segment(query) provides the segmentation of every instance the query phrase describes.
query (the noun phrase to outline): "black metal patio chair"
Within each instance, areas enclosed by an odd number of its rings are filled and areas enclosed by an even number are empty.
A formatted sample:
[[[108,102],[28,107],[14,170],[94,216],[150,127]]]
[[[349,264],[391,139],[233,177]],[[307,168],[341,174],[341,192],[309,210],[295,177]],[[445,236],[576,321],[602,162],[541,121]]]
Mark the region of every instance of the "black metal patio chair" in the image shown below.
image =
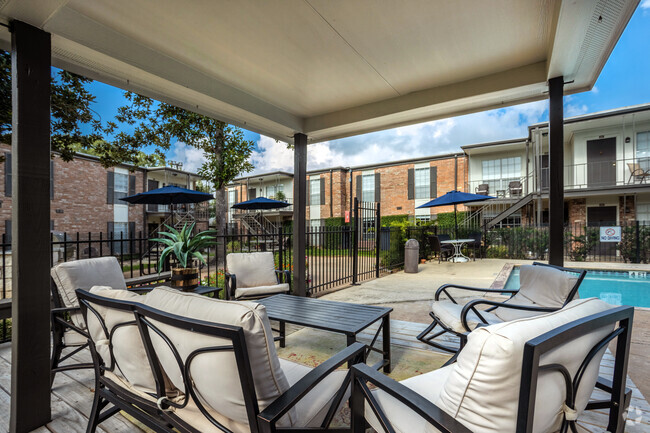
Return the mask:
[[[587,272],[535,262],[531,265],[521,266],[520,278],[522,282],[519,289],[515,290],[478,288],[453,284],[444,284],[436,291],[430,314],[433,322],[416,337],[420,341],[433,347],[452,353],[457,353],[466,343],[468,333],[478,327],[559,310],[574,299]],[[505,301],[497,301],[481,299],[474,299],[462,306],[449,292],[450,288],[487,294],[491,293],[499,295],[510,294],[510,298]],[[458,337],[459,342],[457,347],[434,340],[446,334]],[[488,305],[486,310],[478,310],[479,305]],[[440,299],[443,294],[448,299]]]
[[[446,244],[445,245],[441,244],[438,236],[430,235],[429,240],[433,254],[437,255],[440,264],[442,259],[448,260],[448,258],[452,255],[454,250],[453,246]]]
[[[607,410],[607,432],[620,433],[625,429],[625,413],[630,403],[631,392],[625,388],[634,307],[612,307],[596,298],[575,300],[564,309],[541,317],[525,319],[514,323],[477,329],[455,364],[399,382],[385,376],[362,364],[352,367],[352,389],[351,408],[355,433],[364,433],[368,424],[378,432],[419,432],[466,433],[474,431],[501,433],[506,431],[578,433],[577,424],[585,410]],[[613,340],[616,345],[613,377],[608,386],[598,377],[600,364],[608,345]],[[595,387],[607,391],[610,395],[591,400]]]

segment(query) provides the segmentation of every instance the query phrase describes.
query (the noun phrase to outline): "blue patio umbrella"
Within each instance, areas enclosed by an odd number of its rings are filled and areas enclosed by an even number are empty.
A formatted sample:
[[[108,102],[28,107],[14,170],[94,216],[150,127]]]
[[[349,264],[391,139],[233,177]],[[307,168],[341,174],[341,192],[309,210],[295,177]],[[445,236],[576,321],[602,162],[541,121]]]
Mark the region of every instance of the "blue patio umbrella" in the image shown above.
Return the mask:
[[[188,189],[176,186],[166,186],[161,188],[156,189],[121,198],[119,199],[132,204],[156,204],[171,205],[172,227],[174,223],[173,218],[173,204],[199,203],[214,199],[213,194]]]
[[[273,209],[282,208],[290,206],[290,204],[286,202],[270,199],[263,197],[258,197],[256,198],[235,204],[230,207],[235,209],[254,210],[258,210]]]
[[[456,238],[458,238],[457,207],[456,209],[457,204],[461,204],[473,202],[483,201],[496,198],[491,196],[462,192],[453,190],[424,204],[417,207],[417,209],[450,205],[454,205],[454,210],[455,228]]]

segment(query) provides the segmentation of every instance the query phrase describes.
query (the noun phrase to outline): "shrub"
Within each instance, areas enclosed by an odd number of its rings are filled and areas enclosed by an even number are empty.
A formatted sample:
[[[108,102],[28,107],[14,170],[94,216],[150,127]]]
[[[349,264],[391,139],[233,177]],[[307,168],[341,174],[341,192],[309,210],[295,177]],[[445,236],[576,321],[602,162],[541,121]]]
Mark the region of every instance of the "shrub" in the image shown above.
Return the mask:
[[[509,254],[508,249],[505,245],[492,245],[487,247],[486,253],[486,257],[489,258],[497,258],[502,259],[509,258]]]

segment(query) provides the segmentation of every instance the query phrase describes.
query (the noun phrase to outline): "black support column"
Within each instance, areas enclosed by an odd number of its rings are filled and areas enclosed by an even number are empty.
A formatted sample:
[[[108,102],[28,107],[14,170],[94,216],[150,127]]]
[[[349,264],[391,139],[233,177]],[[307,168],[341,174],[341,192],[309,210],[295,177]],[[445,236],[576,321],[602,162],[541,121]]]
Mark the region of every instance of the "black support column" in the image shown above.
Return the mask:
[[[564,141],[563,128],[563,90],[564,80],[562,76],[549,80],[549,201],[549,263],[558,266],[563,266],[564,252],[564,151],[563,145]]]
[[[10,431],[14,433],[28,432],[48,423],[51,417],[50,400],[50,278],[49,274],[50,262],[49,233],[50,223],[50,109],[51,49],[50,34],[22,22],[15,21],[11,23],[12,33],[12,103],[13,117],[12,146],[13,193],[12,214],[12,287],[12,354]]]
[[[300,133],[294,134],[294,162],[293,223],[293,257],[294,267],[293,269],[294,293],[300,296],[306,296],[306,266],[305,262],[306,248],[306,217],[307,195],[307,135]]]

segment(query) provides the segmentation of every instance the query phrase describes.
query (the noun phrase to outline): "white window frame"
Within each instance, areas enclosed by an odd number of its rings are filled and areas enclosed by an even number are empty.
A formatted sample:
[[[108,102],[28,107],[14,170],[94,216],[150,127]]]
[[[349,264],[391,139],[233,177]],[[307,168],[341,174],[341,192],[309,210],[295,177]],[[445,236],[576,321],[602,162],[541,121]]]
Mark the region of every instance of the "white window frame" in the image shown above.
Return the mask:
[[[363,174],[361,179],[362,181],[362,193],[361,202],[375,202],[375,173],[369,174]]]
[[[311,179],[310,180],[310,205],[314,206],[318,205],[319,207],[321,203],[320,192],[320,177],[317,178]]]
[[[424,167],[422,168],[415,168],[414,173],[414,189],[415,199],[429,199],[431,190],[430,177],[430,167]]]

